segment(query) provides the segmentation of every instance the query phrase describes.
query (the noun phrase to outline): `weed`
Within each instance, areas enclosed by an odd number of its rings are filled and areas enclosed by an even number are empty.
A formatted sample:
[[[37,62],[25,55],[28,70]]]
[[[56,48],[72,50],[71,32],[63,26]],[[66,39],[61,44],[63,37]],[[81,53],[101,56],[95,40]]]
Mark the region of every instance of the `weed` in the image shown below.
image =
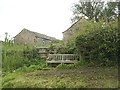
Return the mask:
[[[82,65],[86,65],[88,63],[83,60],[80,61],[79,61],[73,64],[67,64],[69,65],[65,64],[60,64],[55,68],[58,69],[67,69],[78,68]]]
[[[56,88],[66,88],[66,86],[64,82],[58,82],[56,86]]]

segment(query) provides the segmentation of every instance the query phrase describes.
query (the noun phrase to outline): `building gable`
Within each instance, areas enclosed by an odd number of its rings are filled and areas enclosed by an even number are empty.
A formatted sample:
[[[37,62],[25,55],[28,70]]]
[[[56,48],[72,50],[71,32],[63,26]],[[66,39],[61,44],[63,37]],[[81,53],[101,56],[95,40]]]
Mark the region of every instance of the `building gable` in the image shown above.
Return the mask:
[[[48,43],[54,40],[56,40],[56,38],[50,37],[46,35],[35,32],[28,30],[24,28],[23,30],[14,37],[14,42],[17,43],[31,44],[39,44],[37,43],[44,44],[50,44]]]
[[[66,30],[63,32],[62,31],[63,35],[63,40],[66,42],[73,39],[74,35],[80,30],[82,30],[82,28],[83,24],[87,22],[87,20],[83,17],[81,18],[70,27]]]

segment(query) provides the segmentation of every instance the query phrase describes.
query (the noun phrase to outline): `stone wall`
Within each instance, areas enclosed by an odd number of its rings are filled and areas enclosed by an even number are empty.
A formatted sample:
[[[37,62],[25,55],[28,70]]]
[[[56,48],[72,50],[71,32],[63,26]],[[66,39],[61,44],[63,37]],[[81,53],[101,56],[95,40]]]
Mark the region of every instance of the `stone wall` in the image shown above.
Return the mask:
[[[82,28],[83,24],[88,20],[82,18],[82,19],[79,20],[75,23],[69,28],[65,31],[63,33],[63,41],[66,42],[73,39],[75,35],[80,31],[78,30],[82,30]]]
[[[47,39],[43,37],[44,38],[40,37],[36,37],[35,34],[35,32],[32,32],[26,29],[23,29],[21,32],[14,37],[14,42],[16,43],[29,44],[39,45],[37,44],[42,45],[42,44],[46,45],[50,44],[51,40]],[[37,34],[38,34],[38,33],[37,32]],[[42,34],[42,36],[43,36],[43,35]]]
[[[30,32],[25,29],[23,30],[19,33],[19,34],[15,36],[14,41],[16,43],[30,44],[34,44],[34,40],[36,39],[34,35]]]

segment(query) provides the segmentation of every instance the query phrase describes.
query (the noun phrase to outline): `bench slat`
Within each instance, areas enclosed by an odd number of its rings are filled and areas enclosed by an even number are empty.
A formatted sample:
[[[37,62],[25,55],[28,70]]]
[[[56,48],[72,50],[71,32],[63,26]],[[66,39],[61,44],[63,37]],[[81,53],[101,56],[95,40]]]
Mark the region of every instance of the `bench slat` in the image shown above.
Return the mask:
[[[57,60],[58,61],[53,60],[51,61],[46,61],[46,63],[74,63],[78,61],[76,60],[73,61],[69,60],[63,60],[65,61]]]

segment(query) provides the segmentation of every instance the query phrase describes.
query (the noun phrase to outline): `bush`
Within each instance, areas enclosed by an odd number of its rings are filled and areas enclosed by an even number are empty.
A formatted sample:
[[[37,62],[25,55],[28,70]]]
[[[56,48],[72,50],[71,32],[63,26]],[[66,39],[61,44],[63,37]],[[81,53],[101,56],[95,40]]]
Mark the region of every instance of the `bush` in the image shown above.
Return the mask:
[[[76,49],[74,40],[72,41],[70,41],[66,43],[62,42],[64,41],[59,41],[59,43],[51,43],[49,51],[49,53],[53,54],[57,54],[55,53],[60,54],[74,54]]]
[[[94,62],[98,62],[102,64],[100,65],[115,65],[117,64],[118,56],[118,48],[120,44],[120,39],[118,35],[119,32],[118,31],[117,20],[115,23],[111,22],[107,23],[104,25],[102,21],[100,22],[94,23],[90,23],[87,28],[83,28],[84,33],[80,33],[77,35],[75,43],[76,43],[77,53],[82,53],[82,56],[87,56],[91,57],[89,58],[90,62],[92,60]],[[85,32],[86,30],[86,34]]]
[[[68,41],[65,45],[57,49],[57,53],[62,54],[75,54],[76,52],[75,42],[73,41]]]
[[[89,64],[84,60],[81,60],[73,64],[60,64],[55,68],[58,69],[66,69],[79,68],[79,66],[85,65]]]

